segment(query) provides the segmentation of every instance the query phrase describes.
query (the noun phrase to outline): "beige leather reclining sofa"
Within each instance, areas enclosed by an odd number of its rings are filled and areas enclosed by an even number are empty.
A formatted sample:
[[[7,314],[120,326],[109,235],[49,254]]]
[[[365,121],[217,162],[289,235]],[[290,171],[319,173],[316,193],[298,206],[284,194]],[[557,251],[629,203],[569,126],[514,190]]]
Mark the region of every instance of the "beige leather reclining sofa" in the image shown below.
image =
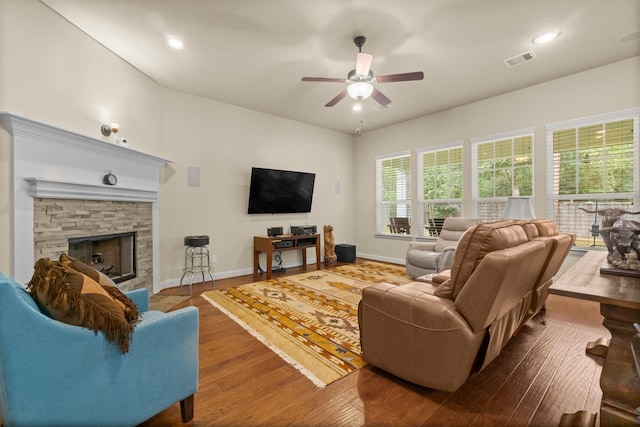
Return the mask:
[[[367,362],[413,383],[440,390],[453,391],[460,387],[472,374],[481,370],[497,357],[501,350],[520,327],[541,310],[548,295],[548,288],[574,242],[575,236],[558,232],[556,224],[547,220],[534,220],[529,222],[504,221],[478,224],[470,228],[460,239],[451,270],[434,277],[433,282],[414,282],[399,286],[383,283],[364,289],[359,308],[359,318],[362,352]]]

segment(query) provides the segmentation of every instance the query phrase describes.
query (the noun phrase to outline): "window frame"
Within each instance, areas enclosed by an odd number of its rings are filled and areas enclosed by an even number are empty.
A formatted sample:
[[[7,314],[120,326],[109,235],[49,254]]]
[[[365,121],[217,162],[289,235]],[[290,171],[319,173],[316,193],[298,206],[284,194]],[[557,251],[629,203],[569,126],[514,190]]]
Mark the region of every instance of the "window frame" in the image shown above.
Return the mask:
[[[417,181],[416,189],[418,209],[418,218],[419,233],[413,233],[420,237],[426,237],[425,230],[426,223],[425,210],[427,204],[455,204],[459,205],[458,212],[458,216],[462,215],[464,192],[464,172],[462,178],[462,195],[460,198],[438,199],[424,199],[424,155],[428,153],[435,153],[443,151],[448,151],[458,148],[462,150],[462,163],[464,171],[464,140],[458,140],[447,143],[428,147],[420,148],[416,150],[417,169]]]
[[[640,107],[564,121],[545,125],[547,157],[547,171],[546,175],[547,185],[547,195],[546,216],[551,219],[557,220],[554,206],[557,201],[594,201],[618,199],[632,199],[635,211],[640,210]],[[604,191],[599,193],[571,194],[555,194],[554,183],[555,162],[554,155],[554,132],[575,129],[577,133],[580,128],[601,125],[605,128],[608,123],[623,121],[625,120],[633,120],[633,147],[632,152],[633,174],[633,186],[631,191],[618,193]],[[599,224],[601,218],[596,216],[593,222]],[[573,230],[560,230],[571,232]],[[589,246],[595,246],[595,237],[594,244]]]
[[[479,172],[478,163],[479,159],[478,148],[480,144],[508,139],[513,140],[518,137],[531,136],[531,195],[526,195],[533,199],[535,195],[535,127],[529,127],[516,130],[508,131],[481,137],[471,138],[470,142],[472,153],[472,174],[471,181],[472,193],[471,197],[472,203],[472,216],[475,218],[480,218],[479,209],[479,205],[480,201],[499,203],[505,204],[499,210],[501,214],[509,196],[492,197],[488,198],[487,197],[479,198],[479,181],[478,176]],[[482,220],[495,220],[501,218],[492,216],[490,219],[485,218]]]
[[[410,233],[402,234],[391,233],[388,227],[389,219],[384,216],[384,206],[404,204],[408,212],[407,218],[412,222],[412,189],[415,184],[413,175],[413,157],[410,150],[403,151],[375,156],[376,164],[376,234],[388,237],[400,237],[413,235],[413,229]],[[408,164],[408,176],[406,176],[406,190],[405,199],[397,199],[390,201],[382,200],[383,193],[382,170],[383,162],[399,158],[407,158]]]

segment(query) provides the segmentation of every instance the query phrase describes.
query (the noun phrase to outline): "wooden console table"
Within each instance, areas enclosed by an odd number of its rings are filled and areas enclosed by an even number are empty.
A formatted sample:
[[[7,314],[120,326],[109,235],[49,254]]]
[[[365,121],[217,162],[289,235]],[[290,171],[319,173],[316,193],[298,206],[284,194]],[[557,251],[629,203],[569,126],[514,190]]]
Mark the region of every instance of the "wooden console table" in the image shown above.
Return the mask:
[[[262,252],[266,253],[266,280],[271,279],[273,252],[292,250],[301,250],[303,266],[307,266],[307,249],[315,247],[316,255],[316,265],[318,270],[321,270],[320,244],[320,234],[311,234],[309,235],[292,235],[272,237],[266,236],[254,236],[253,264],[254,270],[254,274],[258,274],[259,270],[259,254]]]
[[[606,339],[589,344],[587,351],[595,355],[604,356],[605,360],[600,379],[600,386],[603,393],[600,410],[600,426],[611,426],[640,425],[639,413],[636,408],[640,407],[640,377],[635,365],[631,339],[638,334],[632,323],[640,323],[640,278],[605,274],[600,274],[599,270],[601,265],[606,262],[607,251],[588,251],[550,287],[550,293],[575,298],[599,302],[601,315],[605,318],[603,324],[611,333],[612,337],[607,346]],[[574,417],[584,419],[584,414],[576,413]]]

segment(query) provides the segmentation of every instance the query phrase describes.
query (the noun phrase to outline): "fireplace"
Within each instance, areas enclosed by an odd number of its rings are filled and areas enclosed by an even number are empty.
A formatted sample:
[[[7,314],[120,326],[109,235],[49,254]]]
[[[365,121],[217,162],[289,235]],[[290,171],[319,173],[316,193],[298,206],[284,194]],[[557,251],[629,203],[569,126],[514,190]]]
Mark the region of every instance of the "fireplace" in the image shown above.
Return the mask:
[[[154,249],[152,243],[153,216],[151,203],[141,202],[33,198],[34,210],[34,259],[45,258],[58,259],[61,254],[65,253],[99,269],[104,269],[105,274],[110,275],[123,291],[150,286],[153,282],[153,257]]]
[[[130,232],[95,236],[88,236],[68,239],[69,249],[69,256],[76,258],[108,276],[116,283],[120,283],[132,279],[136,277],[136,232]]]
[[[160,291],[159,209],[160,169],[171,161],[103,140],[99,140],[8,113],[0,113],[0,126],[10,133],[10,183],[11,251],[10,256],[11,268],[7,273],[21,284],[30,281],[36,260],[44,257],[55,259],[69,250],[69,239],[90,236],[136,232],[135,245],[135,276],[130,280],[131,270],[121,275],[127,278],[117,285],[124,291],[145,287],[154,292]],[[118,175],[118,185],[112,186],[103,184],[103,176],[111,170]],[[91,249],[104,255],[106,251]]]

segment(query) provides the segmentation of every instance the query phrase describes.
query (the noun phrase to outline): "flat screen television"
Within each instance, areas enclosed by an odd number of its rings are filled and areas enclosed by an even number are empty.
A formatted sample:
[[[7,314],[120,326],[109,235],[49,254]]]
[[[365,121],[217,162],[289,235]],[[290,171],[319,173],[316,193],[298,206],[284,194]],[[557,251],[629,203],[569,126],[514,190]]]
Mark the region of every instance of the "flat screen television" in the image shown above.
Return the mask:
[[[248,214],[304,213],[310,213],[312,202],[315,178],[315,174],[311,173],[252,167],[248,209]]]

